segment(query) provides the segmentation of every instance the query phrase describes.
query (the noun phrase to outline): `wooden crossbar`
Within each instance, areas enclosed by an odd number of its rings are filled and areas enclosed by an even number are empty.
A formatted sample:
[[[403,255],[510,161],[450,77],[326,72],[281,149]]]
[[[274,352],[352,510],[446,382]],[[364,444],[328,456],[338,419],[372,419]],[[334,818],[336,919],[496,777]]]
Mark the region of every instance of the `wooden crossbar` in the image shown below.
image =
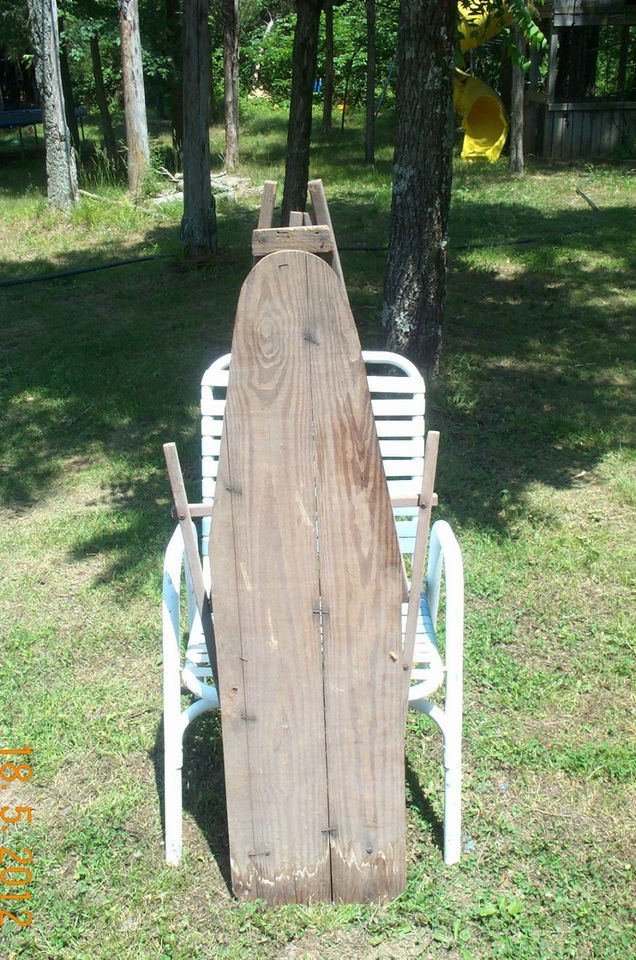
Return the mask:
[[[261,257],[280,250],[296,250],[321,255],[334,252],[335,242],[330,228],[326,226],[307,225],[259,229],[254,230],[252,236],[252,252],[255,257]]]
[[[308,190],[313,210],[313,216],[304,211],[291,211],[289,226],[274,228],[272,222],[277,186],[276,181],[264,181],[263,194],[257,229],[253,231],[252,244],[252,251],[254,262],[271,253],[281,250],[297,250],[318,255],[328,263],[343,283],[344,279],[331,218],[322,180],[318,179],[308,182]]]
[[[197,502],[188,504],[191,518],[196,519],[212,516],[213,508],[213,503],[205,503]],[[399,497],[391,498],[392,507],[396,508],[419,507],[421,504],[421,494],[415,497]],[[434,507],[438,505],[438,494],[433,492],[430,505]],[[174,516],[177,517],[176,511]]]

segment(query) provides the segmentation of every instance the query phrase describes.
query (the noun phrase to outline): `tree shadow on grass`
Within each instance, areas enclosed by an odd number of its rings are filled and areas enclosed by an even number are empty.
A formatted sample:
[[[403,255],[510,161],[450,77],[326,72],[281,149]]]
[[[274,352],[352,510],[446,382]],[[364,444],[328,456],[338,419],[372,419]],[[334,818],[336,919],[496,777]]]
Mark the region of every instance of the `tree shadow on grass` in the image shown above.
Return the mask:
[[[420,821],[426,824],[430,827],[434,843],[443,854],[444,848],[444,826],[442,821],[437,815],[428,796],[424,791],[413,765],[407,757],[406,764],[407,807],[416,812]]]
[[[232,322],[241,282],[252,264],[247,242],[236,253],[231,247],[208,264],[193,270],[176,261],[154,261],[67,279],[0,290],[3,363],[0,390],[3,396],[3,429],[0,441],[0,495],[5,508],[23,512],[51,492],[62,477],[95,468],[100,474],[102,493],[92,505],[101,509],[105,522],[87,536],[80,529],[71,556],[75,561],[97,553],[110,559],[102,579],[126,578],[151,555],[156,556],[172,528],[168,513],[169,490],[162,450],[164,441],[178,441],[186,480],[200,476],[199,427],[199,383],[206,366],[229,348]],[[159,245],[171,242],[168,227],[155,230],[150,239]],[[194,481],[189,484],[193,500],[201,496]],[[32,268],[47,270],[51,265],[42,261]]]
[[[164,441],[177,441],[190,498],[199,499],[199,383],[206,366],[230,347],[232,324],[240,288],[251,266],[249,236],[256,219],[253,208],[236,203],[224,221],[220,256],[198,269],[186,269],[177,261],[155,261],[54,282],[0,290],[4,355],[2,375],[3,431],[0,440],[0,492],[6,507],[23,511],[48,493],[64,472],[103,463],[101,510],[121,522],[78,533],[70,556],[76,561],[96,553],[108,557],[103,580],[127,578],[160,554],[172,526],[168,519],[169,493],[162,451]],[[570,485],[625,437],[631,402],[626,363],[631,354],[629,301],[620,298],[636,271],[634,249],[629,247],[632,210],[620,207],[597,216],[583,209],[546,216],[535,208],[464,201],[455,211],[456,220],[476,224],[475,205],[491,239],[529,230],[563,238],[558,244],[510,247],[509,270],[479,261],[469,249],[455,252],[451,269],[442,377],[429,390],[427,426],[443,430],[438,484],[442,507],[463,522],[506,533],[531,484]],[[351,301],[368,307],[379,294],[382,272],[369,269],[382,255],[343,257]],[[338,205],[338,239],[344,246],[363,221],[369,204]],[[159,251],[174,243],[175,227],[159,226],[145,236]],[[377,342],[377,324],[364,323],[364,347]],[[592,269],[586,256],[604,250],[604,259]],[[81,253],[65,256],[65,264],[78,263]],[[44,260],[33,269],[51,269]]]
[[[631,381],[634,358],[633,332],[636,264],[636,249],[628,240],[632,210],[620,208],[603,218],[569,214],[542,224],[545,232],[565,227],[553,246],[511,248],[507,269],[478,266],[469,252],[455,255],[452,269],[441,378],[430,389],[428,426],[442,428],[439,482],[441,500],[461,522],[509,534],[533,484],[562,489],[576,484],[613,449],[631,442],[633,403]],[[590,268],[590,252],[608,251],[601,264]],[[493,219],[497,211],[485,210],[486,219]]]

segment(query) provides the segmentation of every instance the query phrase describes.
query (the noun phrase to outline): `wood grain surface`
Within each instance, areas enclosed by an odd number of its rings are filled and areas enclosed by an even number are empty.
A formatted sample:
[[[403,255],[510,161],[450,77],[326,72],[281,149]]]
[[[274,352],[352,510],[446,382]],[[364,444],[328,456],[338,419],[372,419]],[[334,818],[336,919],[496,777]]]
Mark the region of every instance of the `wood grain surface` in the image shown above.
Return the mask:
[[[257,263],[244,285],[238,305],[210,545],[212,592],[218,661],[232,878],[237,897],[262,898],[270,902],[360,901],[394,897],[405,888],[404,724],[406,712],[401,651],[402,564],[375,429],[358,337],[341,282],[331,268],[314,254],[281,250]]]

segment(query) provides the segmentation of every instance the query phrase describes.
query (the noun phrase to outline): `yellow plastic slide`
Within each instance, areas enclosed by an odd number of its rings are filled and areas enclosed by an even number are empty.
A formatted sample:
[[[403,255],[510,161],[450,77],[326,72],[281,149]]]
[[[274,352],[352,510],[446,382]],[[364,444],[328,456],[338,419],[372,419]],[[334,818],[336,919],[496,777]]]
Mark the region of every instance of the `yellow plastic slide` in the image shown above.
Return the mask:
[[[494,163],[500,155],[508,135],[508,124],[504,107],[500,98],[492,88],[483,81],[456,68],[454,84],[454,109],[462,118],[462,126],[464,130],[464,140],[461,157],[468,160],[486,159]],[[461,36],[460,47],[462,53],[475,48],[495,35],[500,29],[499,24],[486,14],[475,18],[463,3],[458,3],[460,17],[459,28]]]

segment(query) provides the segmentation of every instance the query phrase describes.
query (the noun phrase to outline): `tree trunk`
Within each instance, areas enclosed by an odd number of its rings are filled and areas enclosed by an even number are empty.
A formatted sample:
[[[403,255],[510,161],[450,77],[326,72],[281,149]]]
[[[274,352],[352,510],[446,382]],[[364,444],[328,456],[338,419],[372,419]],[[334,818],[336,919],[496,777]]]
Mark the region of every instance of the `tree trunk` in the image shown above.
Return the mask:
[[[150,155],[148,136],[139,21],[138,0],[119,0],[119,13],[126,129],[128,176],[129,191],[132,197],[139,197],[143,180],[148,168]]]
[[[316,68],[321,0],[296,0],[297,19],[294,38],[291,95],[285,168],[285,177],[281,219],[283,225],[288,224],[291,210],[305,210],[308,176],[311,135],[313,90]]]
[[[66,122],[60,65],[57,11],[57,0],[28,0],[29,19],[35,56],[37,81],[40,93],[45,135],[46,153],[47,197],[53,207],[68,212],[78,199],[78,193],[76,161],[69,130]]]
[[[216,249],[216,219],[215,202],[211,191],[210,172],[209,125],[208,105],[210,70],[210,45],[208,23],[208,0],[189,0],[184,5],[183,30],[183,62],[184,70],[183,85],[184,121],[183,154],[184,191],[184,209],[181,225],[181,238],[186,259],[199,259],[208,257]]]
[[[375,161],[375,93],[376,69],[376,7],[375,0],[366,0],[367,48],[367,68],[366,101],[365,155],[365,161],[372,165]]]
[[[222,0],[224,75],[225,135],[225,156],[226,168],[231,171],[235,170],[239,163],[239,5],[238,0]]]
[[[522,175],[524,171],[524,101],[525,71],[519,63],[513,63],[512,70],[511,104],[510,109],[510,134],[509,143],[510,147],[509,168],[511,172]],[[524,56],[526,44],[520,29],[514,26],[514,35],[516,44],[520,57]]]
[[[64,42],[60,39],[60,48],[59,52],[60,60],[60,65],[66,120],[77,156],[79,156],[81,147],[78,122],[75,110],[75,103],[69,66]],[[64,21],[61,17],[58,23],[58,31],[64,32]]]
[[[332,127],[333,97],[334,91],[334,47],[333,24],[333,0],[324,0],[325,22],[325,64],[323,90],[323,111],[322,124],[324,132],[329,132]]]
[[[100,113],[105,150],[109,163],[114,166],[117,162],[117,154],[116,143],[104,83],[98,35],[93,35],[90,40],[91,56],[97,103]]]
[[[173,68],[170,84],[171,123],[173,148],[177,153],[181,152],[183,144],[183,65],[182,56],[183,44],[181,26],[181,12],[178,0],[166,0],[166,17]]]
[[[418,365],[426,377],[433,377],[438,371],[446,281],[448,231],[452,173],[452,89],[456,39],[456,0],[401,0],[398,34],[396,100],[397,120],[387,266],[381,322],[387,347],[407,355]]]

